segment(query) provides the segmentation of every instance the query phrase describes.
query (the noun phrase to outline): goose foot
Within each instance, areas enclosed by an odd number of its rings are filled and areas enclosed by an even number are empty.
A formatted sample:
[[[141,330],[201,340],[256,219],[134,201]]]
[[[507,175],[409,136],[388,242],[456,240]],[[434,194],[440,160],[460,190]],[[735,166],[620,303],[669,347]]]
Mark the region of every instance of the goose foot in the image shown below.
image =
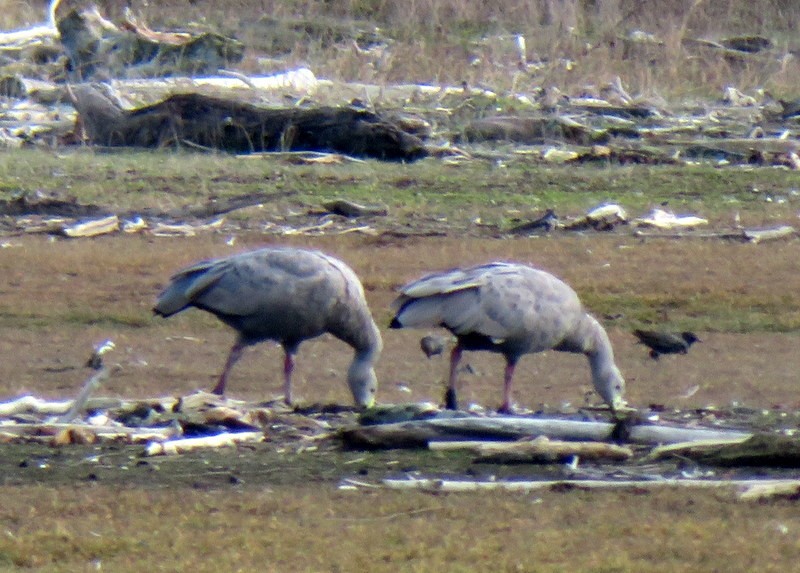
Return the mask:
[[[458,410],[457,399],[457,395],[455,389],[451,388],[447,388],[444,398],[445,408],[449,410]]]

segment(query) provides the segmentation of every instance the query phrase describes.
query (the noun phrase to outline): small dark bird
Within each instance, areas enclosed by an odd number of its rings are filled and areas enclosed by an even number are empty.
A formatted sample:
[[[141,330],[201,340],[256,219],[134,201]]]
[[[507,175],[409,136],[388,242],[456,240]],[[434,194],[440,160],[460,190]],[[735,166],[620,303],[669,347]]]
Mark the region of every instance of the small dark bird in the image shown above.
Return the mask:
[[[428,335],[420,338],[420,348],[429,360],[433,356],[441,355],[443,353],[445,346],[445,341],[444,337],[437,335]]]
[[[153,311],[158,315],[168,317],[192,306],[211,313],[239,333],[213,392],[223,396],[230,370],[247,346],[268,340],[279,342],[284,350],[284,400],[288,405],[292,403],[291,378],[294,367],[294,357],[303,341],[328,333],[354,348],[354,356],[348,371],[347,380],[354,398],[359,405],[369,407],[374,403],[377,383],[374,367],[382,348],[381,336],[368,307],[361,282],[350,268],[341,261],[320,252],[288,247],[271,247],[215,260],[200,262],[178,272],[158,298]]]
[[[549,273],[521,264],[496,262],[463,269],[455,269],[427,275],[402,287],[392,306],[395,312],[389,328],[420,327],[444,327],[456,337],[457,343],[451,352],[449,381],[445,401],[447,409],[457,409],[456,399],[458,366],[464,351],[488,351],[502,354],[506,361],[503,382],[503,403],[499,411],[507,412],[511,410],[512,379],[516,365],[523,355],[551,350],[585,354],[588,360],[595,389],[614,411],[624,407],[624,380],[615,363],[612,347],[606,332],[597,320],[587,313],[573,289]]]
[[[640,330],[636,329],[633,333],[639,340],[639,342],[651,349],[649,354],[652,359],[657,360],[661,354],[686,354],[689,348],[693,343],[702,341],[692,332],[688,331],[680,333],[674,333]]]
[[[559,218],[553,209],[548,208],[544,214],[536,219],[528,222],[523,223],[514,227],[509,230],[510,233],[528,233],[541,230],[545,232],[551,232],[558,228],[559,224]]]

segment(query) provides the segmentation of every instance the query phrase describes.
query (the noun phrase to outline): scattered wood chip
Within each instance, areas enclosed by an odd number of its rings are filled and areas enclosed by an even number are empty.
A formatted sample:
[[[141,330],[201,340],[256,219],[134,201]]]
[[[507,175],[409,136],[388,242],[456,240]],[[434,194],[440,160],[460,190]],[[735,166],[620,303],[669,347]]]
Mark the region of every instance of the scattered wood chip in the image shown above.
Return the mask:
[[[588,211],[585,216],[565,225],[564,228],[568,230],[582,230],[591,228],[600,231],[612,230],[616,226],[627,222],[628,216],[623,207],[617,204],[603,204]]]
[[[92,237],[100,235],[112,233],[118,231],[120,227],[120,221],[116,214],[111,216],[72,225],[64,226],[61,232],[66,236],[71,238],[88,237]]]
[[[752,243],[756,243],[790,237],[796,234],[795,228],[791,226],[786,225],[771,229],[758,230],[752,229],[749,230],[745,229],[742,233],[745,239]]]
[[[283,231],[283,235],[296,235],[309,234],[320,231],[329,227],[333,225],[333,220],[327,220],[322,223],[315,225],[308,226],[295,229],[287,229]]]
[[[549,148],[542,152],[542,158],[545,162],[559,164],[575,160],[579,157],[579,153],[573,150],[560,149],[556,148]]]
[[[708,224],[707,219],[691,215],[676,216],[674,213],[658,208],[654,208],[649,215],[634,220],[634,224],[641,226],[663,229],[690,228]]]
[[[175,224],[157,223],[152,227],[151,232],[154,236],[165,237],[190,237],[194,236],[199,232],[220,229],[225,219],[221,218],[207,224],[192,225],[187,223],[181,224]]]
[[[122,231],[125,233],[136,233],[145,230],[148,226],[146,221],[141,217],[137,217],[132,220],[127,220],[123,222],[122,227]]]
[[[51,445],[55,446],[78,445],[85,445],[94,444],[98,438],[96,433],[91,428],[74,427],[70,427],[62,430],[52,437]]]
[[[69,224],[70,220],[63,217],[52,217],[43,219],[38,217],[25,218],[18,219],[16,223],[25,233],[33,234],[40,233],[61,233],[65,225]]]
[[[789,482],[761,483],[749,484],[742,487],[738,494],[738,498],[743,501],[765,501],[779,498],[792,500],[796,500],[800,499],[800,481],[787,481]]]

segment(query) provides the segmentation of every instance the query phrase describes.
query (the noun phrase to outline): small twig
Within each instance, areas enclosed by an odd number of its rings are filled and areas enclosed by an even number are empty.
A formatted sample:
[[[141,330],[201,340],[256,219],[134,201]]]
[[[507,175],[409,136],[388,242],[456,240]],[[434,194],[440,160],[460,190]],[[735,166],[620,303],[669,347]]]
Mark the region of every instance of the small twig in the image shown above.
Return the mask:
[[[103,367],[87,380],[82,389],[76,398],[68,411],[57,419],[57,423],[67,423],[73,420],[84,407],[93,391],[104,381],[110,376],[110,368]]]
[[[203,151],[209,153],[217,153],[220,151],[214,148],[202,145],[191,141],[186,139],[179,139],[180,143],[185,146],[196,150]]]
[[[358,522],[381,521],[387,521],[402,517],[408,517],[420,514],[442,510],[442,507],[427,507],[425,508],[420,508],[405,512],[399,512],[381,516],[360,518],[342,517],[334,517],[329,518],[327,519],[335,521]]]
[[[220,69],[217,73],[222,76],[234,78],[239,80],[254,90],[258,89],[256,85],[252,82],[250,78],[244,74],[232,70]]]

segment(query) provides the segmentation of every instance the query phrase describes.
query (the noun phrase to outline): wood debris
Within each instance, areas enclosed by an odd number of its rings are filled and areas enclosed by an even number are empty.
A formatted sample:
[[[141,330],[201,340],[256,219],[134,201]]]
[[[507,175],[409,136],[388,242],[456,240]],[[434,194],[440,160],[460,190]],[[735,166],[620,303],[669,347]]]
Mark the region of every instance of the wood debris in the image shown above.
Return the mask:
[[[150,227],[150,233],[155,236],[164,237],[189,237],[194,236],[199,232],[214,230],[218,229],[224,224],[224,219],[221,218],[206,224],[190,224],[186,223],[180,224],[157,223]]]
[[[628,220],[628,216],[624,208],[617,204],[603,204],[588,211],[584,216],[564,225],[564,230],[579,230],[592,229],[600,231],[609,231],[622,224],[626,224]]]
[[[409,490],[419,490],[431,492],[461,492],[494,491],[525,492],[550,489],[555,490],[581,489],[590,490],[626,489],[647,490],[669,487],[713,489],[717,488],[768,487],[800,488],[800,480],[712,480],[690,479],[632,480],[568,480],[506,481],[477,481],[434,479],[384,479],[381,484],[388,489]]]
[[[162,455],[172,455],[189,452],[194,450],[206,448],[216,448],[230,446],[234,446],[241,443],[251,443],[263,441],[265,438],[263,432],[240,432],[236,433],[225,433],[209,436],[193,438],[185,438],[159,442],[152,442],[147,445],[145,449],[145,455],[149,456]]]
[[[771,229],[762,229],[758,230],[752,229],[748,230],[746,229],[742,231],[743,238],[752,243],[758,243],[773,240],[791,237],[796,235],[796,231],[794,227],[786,225]]]
[[[512,442],[482,441],[466,441],[444,442],[435,441],[428,444],[429,449],[436,451],[462,449],[467,450],[476,455],[476,462],[491,463],[546,463],[563,462],[577,455],[580,459],[624,461],[634,456],[631,448],[602,442],[585,442],[552,440],[543,435],[531,440],[521,440]]]
[[[64,235],[71,238],[83,238],[90,237],[117,232],[120,228],[119,219],[115,214],[104,218],[71,225],[66,225],[61,229]]]
[[[30,423],[0,424],[0,440],[6,443],[14,441],[37,441],[52,444],[54,436],[62,434],[66,431],[73,430],[80,433],[90,432],[97,441],[121,440],[130,444],[148,442],[154,440],[166,440],[175,436],[177,431],[173,428],[130,428],[120,425],[102,425],[98,426],[76,423],[68,424],[44,423]]]
[[[635,219],[633,223],[638,226],[653,227],[660,229],[693,228],[699,226],[708,224],[708,220],[703,218],[692,215],[686,215],[678,216],[671,212],[663,209],[653,208],[649,215]]]
[[[608,441],[617,427],[613,423],[507,416],[483,417],[467,416],[463,417],[442,417],[395,423],[347,428],[341,432],[343,441],[351,447],[367,449],[428,447],[431,442],[438,441],[469,440],[478,436],[487,440],[509,440],[534,437],[543,435],[549,438],[576,441]],[[653,445],[665,443],[717,439],[735,439],[751,437],[750,433],[744,432],[708,429],[698,429],[642,424],[633,426],[627,430],[627,441],[634,444]]]
[[[764,482],[759,482],[741,485],[738,495],[738,499],[742,501],[754,501],[761,502],[776,499],[786,499],[794,501],[800,499],[800,481],[790,481],[784,482],[778,481],[774,483]]]

